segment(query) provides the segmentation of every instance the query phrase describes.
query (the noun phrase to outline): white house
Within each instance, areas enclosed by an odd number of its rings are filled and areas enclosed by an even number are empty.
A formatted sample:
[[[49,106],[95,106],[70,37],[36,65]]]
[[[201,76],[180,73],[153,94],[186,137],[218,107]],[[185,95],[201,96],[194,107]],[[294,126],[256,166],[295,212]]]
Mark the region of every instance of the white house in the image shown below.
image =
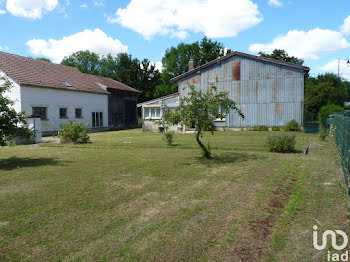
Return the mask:
[[[137,126],[137,112],[136,107],[138,91],[111,79],[82,73],[75,68],[70,67],[11,54],[0,52],[0,74],[7,76],[12,83],[12,88],[6,95],[15,102],[14,107],[18,112],[22,111],[28,115],[40,117],[43,135],[54,133],[59,129],[59,125],[70,120],[77,121],[87,124],[90,128],[96,130],[112,127]]]

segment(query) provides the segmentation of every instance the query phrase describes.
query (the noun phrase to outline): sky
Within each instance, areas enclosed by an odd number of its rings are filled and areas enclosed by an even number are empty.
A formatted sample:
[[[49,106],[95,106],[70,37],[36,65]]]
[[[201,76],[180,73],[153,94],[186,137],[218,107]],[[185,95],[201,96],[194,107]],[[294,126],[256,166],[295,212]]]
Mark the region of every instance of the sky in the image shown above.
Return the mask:
[[[350,0],[174,0],[0,0],[0,51],[31,57],[46,57],[57,63],[74,52],[81,50],[90,50],[102,56],[110,53],[115,55],[121,52],[126,52],[139,59],[147,58],[161,68],[161,60],[167,49],[182,42],[187,43],[199,41],[205,36],[213,40],[223,43],[226,48],[255,55],[260,51],[268,53],[277,48],[286,50],[289,54],[305,60],[305,65],[311,68],[311,76],[327,72],[337,73],[340,58],[340,75],[350,81],[350,64],[346,63],[350,56]]]

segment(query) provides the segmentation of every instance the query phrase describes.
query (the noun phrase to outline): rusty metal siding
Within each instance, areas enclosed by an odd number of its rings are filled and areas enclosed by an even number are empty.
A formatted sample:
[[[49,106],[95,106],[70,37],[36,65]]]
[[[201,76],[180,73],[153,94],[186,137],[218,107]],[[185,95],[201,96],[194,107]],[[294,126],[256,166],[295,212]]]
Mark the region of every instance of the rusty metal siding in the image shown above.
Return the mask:
[[[232,112],[227,116],[225,125],[229,127],[246,127],[258,125],[275,126],[281,126],[294,118],[301,126],[303,118],[304,90],[304,72],[301,70],[252,59],[236,56],[204,69],[179,81],[179,87],[180,97],[187,95],[187,90],[182,90],[189,85],[195,85],[197,90],[201,89],[204,93],[212,84],[218,87],[218,91],[229,91],[231,99],[235,101],[246,116],[245,120],[241,120],[238,115]]]

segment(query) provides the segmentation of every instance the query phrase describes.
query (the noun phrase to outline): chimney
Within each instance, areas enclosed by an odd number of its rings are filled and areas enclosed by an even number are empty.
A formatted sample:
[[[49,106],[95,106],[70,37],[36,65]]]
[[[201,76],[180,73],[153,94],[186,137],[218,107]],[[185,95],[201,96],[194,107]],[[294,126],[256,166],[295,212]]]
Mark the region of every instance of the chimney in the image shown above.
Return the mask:
[[[195,68],[194,63],[194,59],[191,58],[189,61],[188,67],[188,71],[191,71]]]

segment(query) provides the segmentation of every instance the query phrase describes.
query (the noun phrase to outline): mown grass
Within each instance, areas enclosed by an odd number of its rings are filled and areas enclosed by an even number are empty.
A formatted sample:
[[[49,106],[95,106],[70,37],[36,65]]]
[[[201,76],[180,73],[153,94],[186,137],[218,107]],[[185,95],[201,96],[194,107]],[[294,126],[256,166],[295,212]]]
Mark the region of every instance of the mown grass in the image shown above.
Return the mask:
[[[160,134],[143,133],[139,130],[122,131],[91,134],[92,143],[84,145],[63,145],[51,143],[34,146],[5,147],[0,151],[0,261],[264,261],[323,261],[324,253],[314,250],[312,244],[312,225],[319,223],[322,229],[340,229],[349,233],[345,199],[339,186],[341,170],[337,158],[337,153],[333,143],[321,143],[317,136],[297,133],[297,153],[281,154],[264,152],[264,143],[270,132],[218,132],[213,136],[206,134],[203,140],[210,143],[214,159],[207,160],[200,157],[200,151],[192,134],[175,134],[175,146],[169,147],[163,142]],[[309,155],[301,154],[307,143],[311,144]]]

